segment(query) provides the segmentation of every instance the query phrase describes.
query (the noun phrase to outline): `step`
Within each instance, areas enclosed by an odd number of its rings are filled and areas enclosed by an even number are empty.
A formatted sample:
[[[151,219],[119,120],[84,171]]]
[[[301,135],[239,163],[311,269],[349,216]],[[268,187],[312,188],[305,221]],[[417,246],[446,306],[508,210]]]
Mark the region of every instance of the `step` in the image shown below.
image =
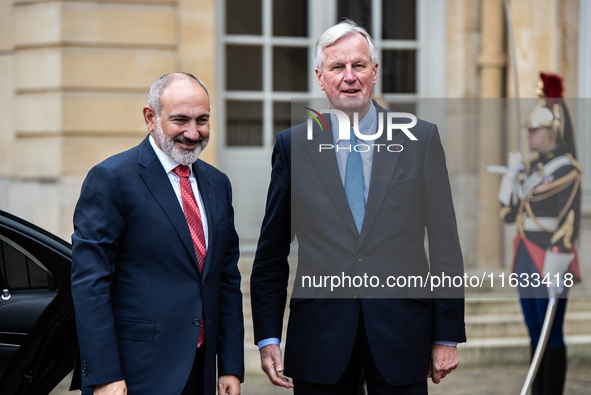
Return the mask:
[[[458,346],[462,363],[481,365],[492,363],[520,363],[527,364],[529,360],[529,341],[524,323],[520,305],[516,290],[510,289],[503,292],[482,292],[478,294],[467,293],[466,302],[466,327],[468,342]],[[589,358],[591,354],[591,304],[589,299],[571,297],[569,301],[565,325],[566,342],[569,347],[569,357],[577,358]],[[245,351],[247,372],[255,373],[261,373],[258,348],[254,344],[250,305],[249,282],[251,261],[241,259],[240,266],[243,275],[242,288],[244,295],[245,337]],[[283,320],[287,324],[288,308]]]
[[[527,365],[530,361],[530,352],[529,339],[526,337],[503,337],[501,338],[475,339],[458,345],[458,350],[461,364],[477,366],[501,364],[520,364]],[[567,345],[568,359],[588,359],[591,355],[591,335],[570,335],[565,337],[565,341]],[[260,365],[260,359],[258,348],[250,342],[245,342],[245,362],[247,374],[263,374]]]
[[[521,314],[522,312],[518,297],[516,294],[512,297],[504,297],[500,298],[492,297],[476,297],[468,296],[465,301],[466,313],[466,318],[475,315],[486,315],[490,314],[494,315],[499,314]],[[591,304],[589,299],[581,298],[570,298],[568,302],[567,312],[578,311],[586,311],[591,312]]]
[[[474,315],[465,317],[467,334],[470,339],[492,337],[512,337],[527,336],[527,331],[522,314],[511,314],[507,315]],[[591,312],[567,311],[564,329],[565,334],[587,334],[591,333]]]
[[[498,338],[475,339],[458,345],[458,350],[462,364],[473,364],[477,365],[482,364],[509,363],[529,363],[530,357],[530,350],[529,339],[526,337],[504,337]],[[591,354],[591,335],[570,335],[565,337],[568,355],[569,358],[588,358]]]

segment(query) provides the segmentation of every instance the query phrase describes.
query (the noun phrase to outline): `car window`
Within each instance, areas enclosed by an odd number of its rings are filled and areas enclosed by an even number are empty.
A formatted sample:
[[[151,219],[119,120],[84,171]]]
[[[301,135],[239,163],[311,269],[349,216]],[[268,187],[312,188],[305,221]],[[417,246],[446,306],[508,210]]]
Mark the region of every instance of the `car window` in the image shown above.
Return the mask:
[[[4,288],[11,290],[37,289],[44,290],[54,290],[55,288],[53,277],[46,267],[31,254],[15,243],[1,236],[0,237],[0,285]]]

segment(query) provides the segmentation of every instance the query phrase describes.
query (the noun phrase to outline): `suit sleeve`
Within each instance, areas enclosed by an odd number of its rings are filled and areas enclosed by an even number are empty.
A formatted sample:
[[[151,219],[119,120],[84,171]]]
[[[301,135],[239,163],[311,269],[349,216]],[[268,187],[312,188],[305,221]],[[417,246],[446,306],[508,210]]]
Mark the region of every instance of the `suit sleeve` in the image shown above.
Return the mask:
[[[266,210],[251,275],[251,298],[255,344],[264,339],[271,338],[281,338],[283,319],[287,295],[287,290],[289,271],[288,257],[292,238],[291,229],[291,200],[289,152],[290,148],[290,133],[284,132],[278,135],[272,157],[272,170],[271,179],[268,191]]]
[[[232,194],[230,182],[226,177],[226,186],[229,215],[226,219],[228,223],[228,241],[224,257],[220,281],[220,297],[219,324],[217,348],[218,362],[218,375],[232,374],[238,376],[243,382],[244,374],[244,324],[242,304],[242,294],[240,289],[241,277],[238,267],[239,251],[239,240],[234,223],[234,213],[232,205]]]
[[[423,167],[424,171],[426,224],[428,238],[430,271],[431,275],[441,277],[445,272],[446,276],[463,276],[463,259],[460,246],[448,172],[447,172],[445,156],[436,125],[432,125],[427,141]],[[466,340],[464,318],[464,287],[450,289],[445,289],[442,293],[433,295],[433,339],[439,341],[462,342]]]
[[[125,229],[125,207],[117,179],[111,170],[103,165],[97,165],[89,173],[82,187],[81,194],[74,213],[74,232],[72,236],[72,292],[75,309],[77,330],[82,364],[83,387],[92,386],[124,379],[120,363],[111,298],[111,286],[116,268],[116,262],[119,240]]]

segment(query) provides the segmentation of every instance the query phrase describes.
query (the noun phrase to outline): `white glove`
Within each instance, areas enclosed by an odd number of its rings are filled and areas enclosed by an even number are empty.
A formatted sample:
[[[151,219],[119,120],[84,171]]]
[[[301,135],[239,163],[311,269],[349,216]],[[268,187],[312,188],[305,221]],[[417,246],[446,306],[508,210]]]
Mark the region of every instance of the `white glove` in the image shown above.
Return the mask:
[[[511,204],[516,205],[521,196],[521,187],[517,177],[518,174],[525,169],[522,153],[518,152],[511,152],[509,155],[507,169],[502,178],[498,196],[499,201],[505,206],[509,206]]]
[[[570,253],[566,253],[554,252],[550,250],[547,250],[545,255],[544,264],[544,279],[548,274],[548,279],[550,283],[548,286],[549,297],[555,297],[561,294],[564,288],[564,281],[563,276],[574,258],[574,254]]]
[[[522,154],[519,152],[511,152],[509,154],[507,168],[507,174],[514,178],[516,177],[519,172],[525,170],[524,160]]]

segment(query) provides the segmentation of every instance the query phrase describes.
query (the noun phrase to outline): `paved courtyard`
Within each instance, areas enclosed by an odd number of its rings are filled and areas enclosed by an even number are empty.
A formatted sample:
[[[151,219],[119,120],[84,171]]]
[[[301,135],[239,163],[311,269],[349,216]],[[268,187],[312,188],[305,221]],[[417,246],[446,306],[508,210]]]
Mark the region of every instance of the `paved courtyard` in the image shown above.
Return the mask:
[[[438,385],[430,384],[429,392],[433,395],[445,394],[464,395],[472,395],[477,394],[482,395],[519,394],[527,373],[527,367],[519,365],[498,365],[488,368],[481,366],[469,366],[461,365],[456,371],[444,379],[442,383]],[[570,395],[589,395],[591,386],[591,359],[577,360],[570,359],[565,394]],[[256,374],[251,374],[246,376],[246,381],[242,387],[242,395],[291,395],[293,391],[272,386],[264,376]],[[64,395],[75,394],[78,392],[67,392],[69,382],[67,378],[51,395]]]

